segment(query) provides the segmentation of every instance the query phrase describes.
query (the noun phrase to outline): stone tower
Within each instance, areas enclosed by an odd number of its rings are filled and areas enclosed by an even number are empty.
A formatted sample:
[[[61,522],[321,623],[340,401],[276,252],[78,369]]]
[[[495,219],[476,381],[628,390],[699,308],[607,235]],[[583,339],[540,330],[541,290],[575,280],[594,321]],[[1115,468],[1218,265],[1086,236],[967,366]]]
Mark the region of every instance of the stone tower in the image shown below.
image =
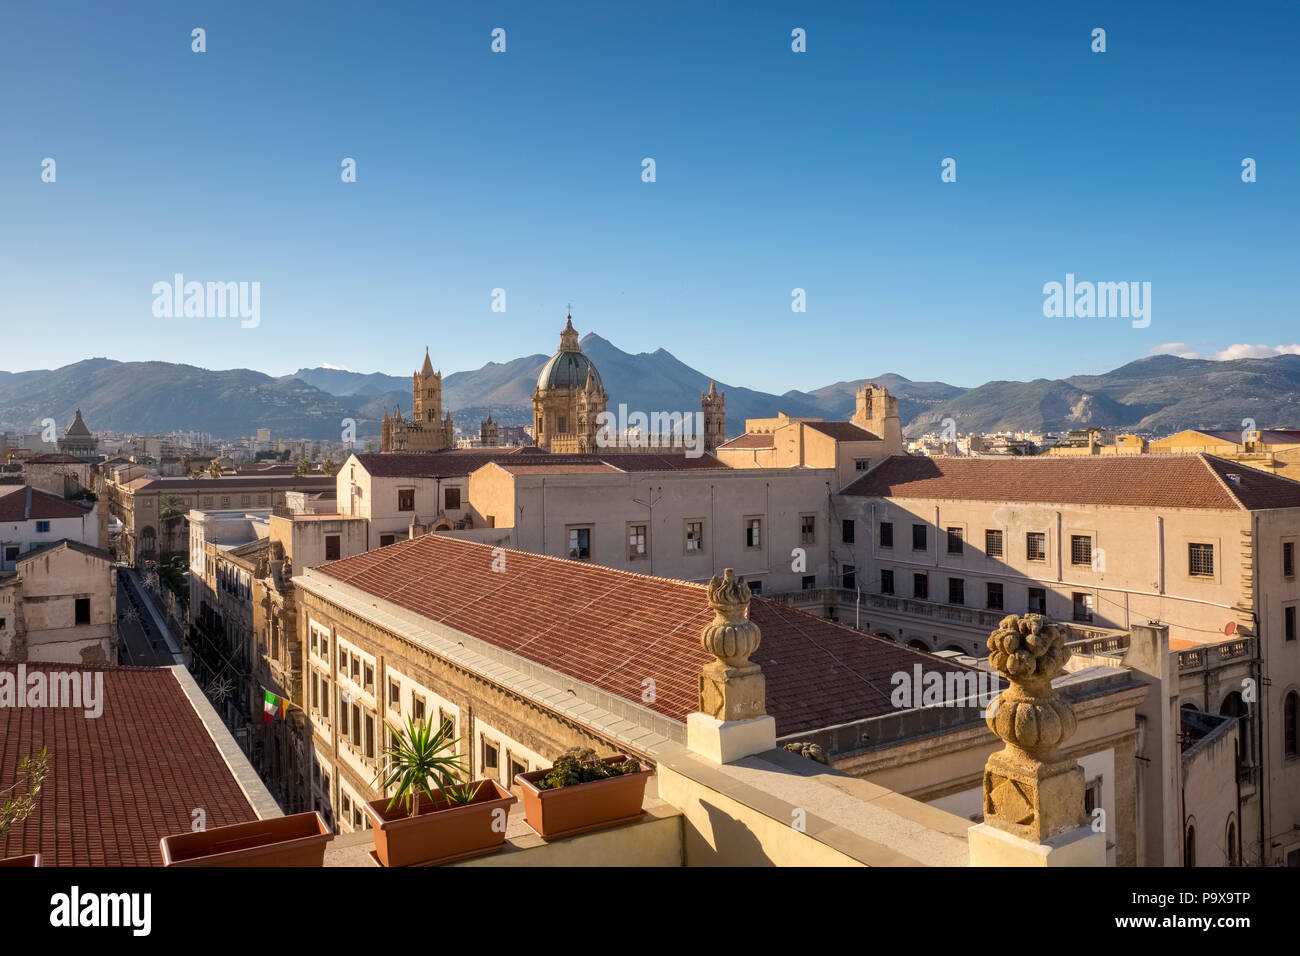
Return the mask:
[[[708,392],[702,393],[701,404],[704,434],[704,451],[709,454],[726,441],[726,425],[725,392],[718,393],[715,382],[711,381]]]
[[[383,453],[404,452],[433,452],[451,448],[454,443],[454,424],[450,413],[442,414],[442,374],[434,370],[427,347],[422,369],[413,374],[413,418],[408,422],[397,409],[390,418],[386,410],[381,425],[381,449]]]
[[[857,391],[855,412],[850,421],[884,439],[887,455],[903,454],[903,446],[897,398],[890,395],[886,387],[867,382]]]
[[[480,445],[484,447],[495,447],[500,444],[498,423],[493,420],[490,411],[487,419],[481,423],[480,434]]]

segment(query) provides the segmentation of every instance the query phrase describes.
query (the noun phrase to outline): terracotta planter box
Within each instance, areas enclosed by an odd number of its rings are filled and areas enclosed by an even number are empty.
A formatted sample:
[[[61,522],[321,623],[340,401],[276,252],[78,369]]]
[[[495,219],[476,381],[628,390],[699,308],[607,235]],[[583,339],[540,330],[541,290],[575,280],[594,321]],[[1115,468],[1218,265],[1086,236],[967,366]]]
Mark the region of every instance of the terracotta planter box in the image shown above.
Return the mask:
[[[41,855],[38,853],[2,859],[0,859],[0,868],[23,868],[40,867]]]
[[[404,799],[389,810],[389,798],[366,803],[363,808],[373,827],[376,860],[385,867],[401,867],[419,864],[432,865],[491,853],[504,848],[506,834],[505,821],[508,807],[518,799],[494,780],[475,781],[478,789],[470,803],[463,805],[449,804],[439,790],[434,790],[435,801],[421,793],[418,816],[409,816]]]
[[[165,866],[323,867],[325,845],[334,835],[321,815],[315,811],[169,836],[160,841]]]
[[[544,779],[548,771],[542,770],[516,775],[515,780],[522,792],[527,824],[544,839],[550,840],[633,821],[641,817],[646,782],[653,772],[646,764],[640,764],[642,771],[556,789],[539,790],[536,784]],[[603,759],[603,763],[621,763],[631,758],[621,755]]]

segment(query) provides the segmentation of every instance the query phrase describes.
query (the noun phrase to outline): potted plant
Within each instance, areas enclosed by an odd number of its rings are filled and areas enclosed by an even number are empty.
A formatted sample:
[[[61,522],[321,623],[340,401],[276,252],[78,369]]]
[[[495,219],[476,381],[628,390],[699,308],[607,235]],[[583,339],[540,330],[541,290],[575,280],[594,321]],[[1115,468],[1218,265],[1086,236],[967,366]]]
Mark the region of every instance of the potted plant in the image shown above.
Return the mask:
[[[165,866],[204,867],[323,867],[325,844],[333,839],[333,833],[319,812],[313,811],[167,836],[160,841]]]
[[[544,839],[549,840],[629,822],[643,816],[642,804],[646,782],[652,771],[650,767],[623,754],[600,759],[591,748],[574,748],[561,755],[550,769],[515,775],[515,782],[521,787],[527,824]]]
[[[494,852],[504,847],[508,807],[518,799],[493,779],[468,782],[469,771],[464,757],[454,752],[459,741],[452,739],[452,724],[446,721],[437,731],[408,717],[406,730],[388,724],[394,743],[384,751],[389,766],[377,776],[384,788],[395,787],[393,798],[373,801],[362,806],[374,829],[375,857],[383,867],[438,864]]]

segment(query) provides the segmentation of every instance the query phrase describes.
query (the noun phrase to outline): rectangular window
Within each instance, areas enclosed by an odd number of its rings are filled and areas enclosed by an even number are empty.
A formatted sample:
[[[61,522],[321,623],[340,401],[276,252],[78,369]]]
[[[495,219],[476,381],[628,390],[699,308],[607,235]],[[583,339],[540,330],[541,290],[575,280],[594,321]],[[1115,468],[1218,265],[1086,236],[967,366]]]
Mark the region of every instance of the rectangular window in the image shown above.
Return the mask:
[[[455,723],[452,715],[444,712],[440,708],[438,713],[439,725],[439,729],[444,730],[449,735],[454,737],[455,729]]]
[[[389,685],[389,706],[395,709],[400,709],[401,693],[400,684],[394,680],[390,680]]]
[[[1292,605],[1284,608],[1284,632],[1285,640],[1289,642],[1297,641],[1297,624],[1296,620],[1297,612],[1296,606]]]
[[[1073,610],[1073,621],[1089,624],[1093,619],[1093,594],[1081,592],[1074,592],[1072,596]]]
[[[461,489],[454,487],[444,488],[444,510],[456,510],[461,508]]]
[[[367,758],[375,758],[375,724],[373,716],[366,712],[365,719],[365,748],[364,753]]]
[[[421,697],[417,695],[413,695],[413,717],[416,722],[422,722],[425,717],[425,700]]]
[[[949,586],[948,591],[948,603],[955,605],[964,605],[964,579],[958,578],[949,578],[948,581]]]
[[[311,705],[314,710],[319,710],[319,679],[313,672],[311,680]]]
[[[816,588],[815,575],[806,575],[802,577],[801,590],[812,590]]]
[[[946,529],[947,543],[947,554],[963,554],[963,533],[961,527],[950,527]]]
[[[260,507],[265,507],[267,504],[267,497],[265,494],[257,495],[257,505]]]
[[[1004,610],[1004,603],[1003,584],[999,582],[989,582],[986,586],[986,608],[993,610]]]
[[[1027,560],[1032,561],[1046,561],[1046,534],[1043,532],[1028,532],[1026,536]]]
[[[395,534],[380,534],[380,547],[384,547],[389,546],[395,543]]]
[[[1293,578],[1295,575],[1294,552],[1294,542],[1284,542],[1282,554],[1283,575],[1287,578]]]
[[[928,600],[929,595],[928,588],[928,575],[924,573],[914,573],[914,598],[921,600]]]
[[[512,756],[509,761],[509,780],[512,784],[516,776],[528,772],[526,763],[521,763]]]
[[[50,522],[45,520],[38,520],[36,523],[36,533],[48,533],[50,530]]]
[[[1046,614],[1046,590],[1042,588],[1029,587],[1028,592],[1027,607],[1028,613],[1042,614]]]
[[[568,534],[569,539],[568,546],[568,556],[572,559],[585,560],[590,558],[590,528],[570,528]]]
[[[842,579],[841,588],[848,590],[856,590],[856,581],[855,566],[851,565],[844,565],[842,568]]]
[[[349,735],[349,709],[344,698],[343,692],[340,690],[340,705],[338,711],[338,730],[340,739],[346,739]]]
[[[1071,564],[1075,566],[1091,566],[1092,560],[1092,537],[1083,535],[1071,535]]]
[[[341,552],[341,536],[337,535],[327,535],[325,538],[325,557],[327,561],[335,561],[339,560]]]
[[[328,681],[322,678],[321,681],[321,712],[323,717],[329,719],[330,701],[330,695],[332,692]]]
[[[685,527],[685,549],[687,553],[702,553],[703,549],[703,521],[687,521]]]
[[[374,671],[373,666],[367,663],[363,669],[363,687],[368,691],[373,693],[374,685]]]
[[[231,500],[229,495],[222,495],[221,498],[221,508],[226,509],[230,507]]]
[[[815,516],[809,515],[803,515],[800,519],[800,538],[801,544],[806,546],[815,544]]]
[[[350,728],[352,732],[352,745],[360,749],[362,742],[362,711],[359,705],[354,703],[352,706],[352,715],[350,723]]]
[[[855,539],[855,521],[852,519],[842,519],[842,542],[846,544],[854,543]]]
[[[927,551],[928,545],[927,526],[923,524],[913,524],[912,529],[913,551]]]
[[[647,525],[636,524],[628,526],[628,559],[644,558],[647,554]]]
[[[761,595],[762,591],[762,581],[748,580],[746,582],[750,590],[752,595]]]
[[[353,682],[359,684],[361,683],[361,660],[359,656],[353,655],[350,662],[351,664],[350,676]]]
[[[5,549],[5,562],[12,562],[16,560],[20,552],[20,548],[17,546],[7,546]]]
[[[870,458],[855,458],[854,461],[855,471],[862,472],[869,470]]]
[[[1214,576],[1213,544],[1192,543],[1188,545],[1189,551],[1189,575],[1196,576]]]
[[[485,739],[483,741],[483,769],[485,773],[491,772],[494,776],[498,768],[499,758],[498,748]]]
[[[90,598],[79,598],[75,600],[75,621],[76,625],[91,624]]]
[[[398,511],[415,511],[415,493],[414,489],[398,490]]]
[[[757,549],[761,547],[762,519],[757,517],[745,518],[745,538],[744,545],[746,549]]]
[[[879,546],[882,548],[893,548],[893,526],[892,522],[881,522],[879,526]]]
[[[882,594],[891,595],[895,593],[894,588],[894,573],[892,569],[881,569],[880,591]]]

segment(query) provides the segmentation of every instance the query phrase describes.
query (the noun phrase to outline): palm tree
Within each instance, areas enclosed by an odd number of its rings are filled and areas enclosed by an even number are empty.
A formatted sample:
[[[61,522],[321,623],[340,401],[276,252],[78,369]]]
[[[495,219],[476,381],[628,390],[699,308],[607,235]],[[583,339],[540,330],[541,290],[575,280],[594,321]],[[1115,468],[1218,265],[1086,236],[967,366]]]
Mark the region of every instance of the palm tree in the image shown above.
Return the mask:
[[[311,471],[311,466],[306,458],[299,459],[299,461],[294,473],[294,477],[306,477]]]
[[[216,479],[221,477],[223,473],[223,469],[219,461],[214,458],[210,463],[207,469],[208,475],[212,478]]]
[[[337,467],[333,461],[327,458],[322,465],[321,469],[324,474],[332,476],[336,472]]]

